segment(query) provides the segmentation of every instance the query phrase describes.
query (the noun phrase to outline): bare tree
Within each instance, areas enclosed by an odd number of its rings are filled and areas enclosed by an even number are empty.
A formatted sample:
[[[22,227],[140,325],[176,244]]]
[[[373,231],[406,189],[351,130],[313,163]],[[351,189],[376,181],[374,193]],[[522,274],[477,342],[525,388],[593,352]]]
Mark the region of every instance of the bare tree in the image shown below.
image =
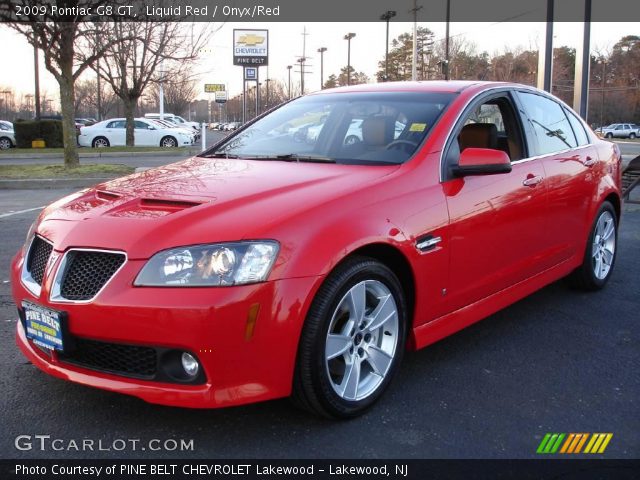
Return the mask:
[[[164,81],[178,77],[190,60],[194,60],[208,38],[208,29],[202,29],[198,34],[193,24],[174,22],[149,22],[118,22],[110,24],[108,30],[100,40],[110,45],[106,54],[99,64],[98,73],[111,87],[116,95],[122,100],[126,119],[126,145],[134,146],[134,116],[137,104],[147,87],[154,81]],[[121,41],[116,39],[126,39]]]
[[[101,92],[101,98],[100,105],[98,105],[97,85],[97,81],[92,79],[77,82],[75,86],[75,109],[77,116],[82,112],[86,117],[106,118],[116,105],[118,99],[113,92],[110,86],[103,83],[100,86]],[[98,106],[100,107],[100,112],[98,112]]]
[[[197,87],[198,77],[194,72],[190,62],[183,67],[178,75],[169,77],[165,75],[165,80],[163,83],[165,110],[174,114],[184,116],[188,109],[190,104],[197,95]],[[160,87],[158,82],[154,82],[152,86],[151,93],[152,97],[156,99],[159,97],[159,89]]]
[[[42,52],[47,70],[53,75],[59,86],[63,128],[64,158],[65,166],[70,167],[79,165],[76,142],[74,102],[75,94],[74,85],[79,76],[110,48],[123,39],[112,37],[107,38],[97,46],[90,47],[92,40],[106,24],[84,22],[76,15],[50,15],[51,9],[47,9],[47,13],[41,16],[42,10],[34,8],[31,0],[0,0],[0,20],[26,38],[28,42]],[[107,3],[100,0],[64,0],[64,7],[81,9],[90,7],[95,8],[101,4]],[[17,5],[30,7],[22,10],[26,13],[19,21],[15,15]]]

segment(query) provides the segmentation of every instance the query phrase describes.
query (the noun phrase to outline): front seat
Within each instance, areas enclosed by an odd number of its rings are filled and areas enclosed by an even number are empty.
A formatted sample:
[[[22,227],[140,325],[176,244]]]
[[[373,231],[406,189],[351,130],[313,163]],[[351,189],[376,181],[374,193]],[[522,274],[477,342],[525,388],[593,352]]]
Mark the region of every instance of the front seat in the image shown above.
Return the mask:
[[[384,147],[393,141],[394,137],[394,122],[393,118],[384,116],[374,116],[363,119],[362,126],[362,137],[364,145],[367,149],[374,148]]]
[[[467,148],[483,148],[496,149],[498,144],[497,137],[497,128],[495,124],[491,123],[472,123],[464,126],[459,134],[458,139],[461,152]]]

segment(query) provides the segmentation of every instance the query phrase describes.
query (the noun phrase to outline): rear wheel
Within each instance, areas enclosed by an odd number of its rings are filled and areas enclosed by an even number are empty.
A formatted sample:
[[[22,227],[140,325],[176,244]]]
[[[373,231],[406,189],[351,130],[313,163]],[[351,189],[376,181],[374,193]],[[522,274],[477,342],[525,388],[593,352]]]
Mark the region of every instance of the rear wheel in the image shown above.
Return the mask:
[[[0,137],[0,150],[6,150],[11,148],[12,147],[12,143],[10,139],[7,137]]]
[[[591,230],[584,256],[582,265],[571,274],[570,279],[575,286],[585,290],[597,290],[604,287],[611,275],[615,262],[617,246],[617,218],[615,210],[610,202],[606,201],[601,205]]]
[[[396,372],[403,353],[406,335],[406,303],[399,280],[389,268],[377,261],[366,257],[353,257],[342,264],[329,276],[315,297],[306,320],[300,341],[293,393],[294,402],[304,408],[320,415],[332,418],[351,418],[362,413],[379,399]]]
[[[92,147],[95,148],[100,148],[109,147],[110,143],[108,139],[104,137],[96,137],[92,142]]]
[[[167,137],[163,137],[160,143],[160,146],[163,147],[171,148],[179,146],[178,145],[177,141],[174,137],[168,136]]]

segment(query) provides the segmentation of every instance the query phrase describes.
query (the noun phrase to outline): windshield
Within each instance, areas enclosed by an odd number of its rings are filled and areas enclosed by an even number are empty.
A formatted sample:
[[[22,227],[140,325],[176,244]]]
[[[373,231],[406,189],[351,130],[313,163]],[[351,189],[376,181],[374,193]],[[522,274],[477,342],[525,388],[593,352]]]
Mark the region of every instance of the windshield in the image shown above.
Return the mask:
[[[274,111],[212,150],[207,151],[204,156],[257,159],[328,161],[344,164],[399,164],[408,161],[432,129],[435,123],[455,95],[450,93],[416,92],[361,92],[312,95],[295,100]]]

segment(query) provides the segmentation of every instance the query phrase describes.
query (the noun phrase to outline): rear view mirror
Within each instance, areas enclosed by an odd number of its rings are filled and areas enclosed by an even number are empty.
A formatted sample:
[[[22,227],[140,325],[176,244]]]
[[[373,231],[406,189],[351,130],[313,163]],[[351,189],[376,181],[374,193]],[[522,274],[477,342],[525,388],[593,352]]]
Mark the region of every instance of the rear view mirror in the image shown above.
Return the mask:
[[[482,175],[506,173],[511,172],[511,164],[509,156],[503,151],[494,149],[480,148],[467,148],[461,152],[458,165],[452,168],[455,175],[460,177],[470,175]]]

